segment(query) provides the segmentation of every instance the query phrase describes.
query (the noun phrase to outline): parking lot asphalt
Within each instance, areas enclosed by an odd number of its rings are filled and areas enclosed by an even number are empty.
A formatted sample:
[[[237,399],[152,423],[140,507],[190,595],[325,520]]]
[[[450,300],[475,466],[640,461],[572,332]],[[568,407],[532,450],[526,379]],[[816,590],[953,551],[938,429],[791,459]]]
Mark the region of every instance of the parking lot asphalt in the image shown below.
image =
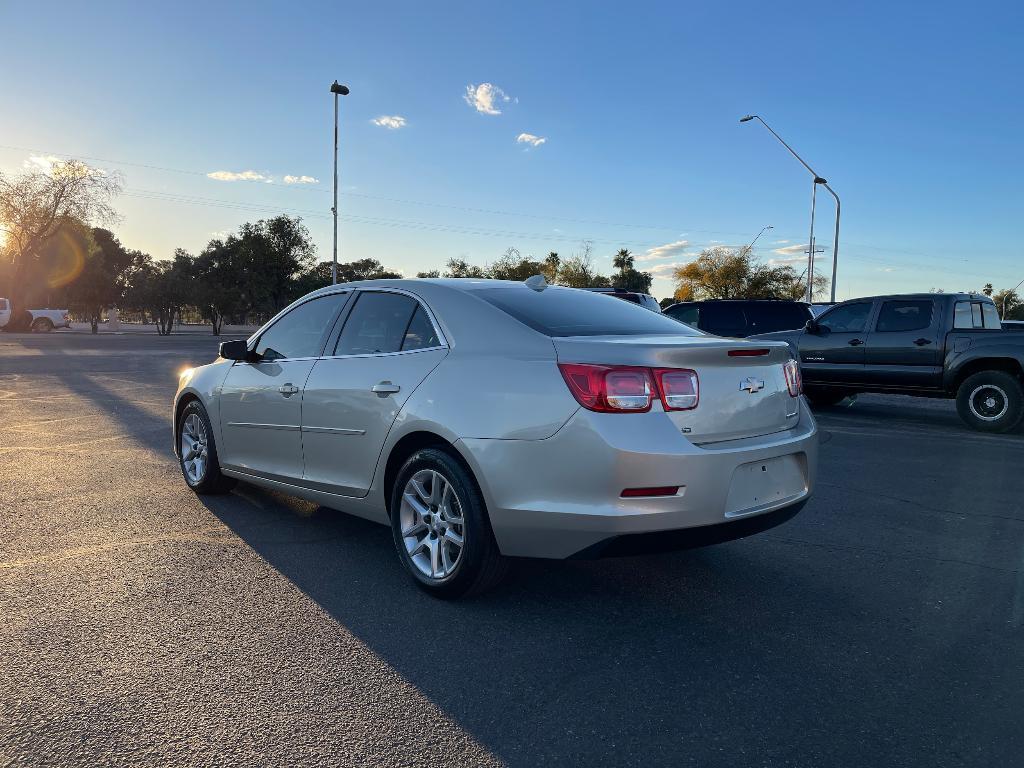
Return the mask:
[[[254,487],[241,486],[229,496],[199,499],[185,487],[171,449],[169,406],[179,369],[213,359],[216,340],[199,336],[99,336],[0,334],[0,765],[540,765],[1019,765],[1024,751],[1024,433],[994,436],[971,432],[959,422],[950,402],[872,396],[820,413],[821,459],[818,493],[797,518],[760,536],[705,549],[647,557],[578,562],[520,561],[503,587],[479,599],[445,604],[420,593],[399,568],[388,529]]]

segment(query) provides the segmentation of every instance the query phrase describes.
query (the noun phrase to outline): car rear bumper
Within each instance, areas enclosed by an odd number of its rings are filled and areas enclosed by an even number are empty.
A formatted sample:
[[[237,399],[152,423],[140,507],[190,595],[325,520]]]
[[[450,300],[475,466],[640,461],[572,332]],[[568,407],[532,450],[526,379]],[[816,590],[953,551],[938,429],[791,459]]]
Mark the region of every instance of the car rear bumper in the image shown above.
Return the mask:
[[[812,493],[816,471],[818,435],[815,421],[805,403],[801,401],[799,422],[789,429],[766,435],[697,446],[685,438],[664,414],[653,410],[646,414],[600,414],[581,409],[552,438],[534,441],[467,439],[460,441],[484,492],[497,544],[505,555],[554,558],[587,557],[694,546],[742,537],[776,525],[795,515]],[[677,495],[665,497],[621,498],[624,488],[681,486]]]

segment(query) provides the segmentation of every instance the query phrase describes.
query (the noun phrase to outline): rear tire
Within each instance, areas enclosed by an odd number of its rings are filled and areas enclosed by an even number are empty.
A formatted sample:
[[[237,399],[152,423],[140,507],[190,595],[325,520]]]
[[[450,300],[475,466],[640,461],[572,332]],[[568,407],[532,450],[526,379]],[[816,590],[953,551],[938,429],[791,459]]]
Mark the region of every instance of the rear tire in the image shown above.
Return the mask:
[[[53,331],[55,326],[49,318],[38,318],[33,321],[31,325],[31,330],[34,332],[39,332],[48,333]]]
[[[400,561],[418,586],[432,595],[446,600],[483,593],[497,585],[507,573],[508,561],[501,554],[495,541],[482,495],[474,478],[452,454],[442,448],[426,448],[416,452],[404,463],[391,490],[391,521],[394,540]]]
[[[959,387],[956,398],[957,410],[960,417],[968,426],[975,430],[998,433],[1007,432],[1014,429],[1024,416],[1024,391],[1018,378],[1011,374],[1003,371],[983,371],[967,377]]]
[[[186,482],[193,491],[200,495],[211,495],[228,493],[237,483],[235,479],[223,475],[220,469],[213,429],[206,410],[199,400],[193,400],[186,405],[179,418],[175,437],[179,456],[179,465]]]
[[[846,392],[836,390],[825,389],[821,390],[805,390],[805,395],[810,404],[815,408],[820,408],[834,406],[849,396]]]

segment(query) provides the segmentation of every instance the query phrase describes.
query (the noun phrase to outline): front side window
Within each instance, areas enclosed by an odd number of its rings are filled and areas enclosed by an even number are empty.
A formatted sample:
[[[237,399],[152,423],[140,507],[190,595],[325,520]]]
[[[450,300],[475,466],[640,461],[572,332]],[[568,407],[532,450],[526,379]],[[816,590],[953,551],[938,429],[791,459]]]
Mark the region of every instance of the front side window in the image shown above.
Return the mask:
[[[929,328],[932,322],[933,302],[929,300],[896,300],[894,301],[885,301],[882,305],[877,323],[877,332],[896,332],[921,330]]]
[[[313,299],[294,308],[278,320],[259,337],[255,352],[265,360],[273,360],[315,357],[320,355],[326,335],[329,331],[337,312],[344,306],[349,293],[339,293]]]
[[[419,305],[415,299],[402,294],[366,291],[361,293],[346,321],[335,350],[335,355],[381,354],[419,348],[420,341],[429,342],[430,338],[421,322],[410,337],[410,333]],[[437,346],[436,339],[430,346]]]
[[[832,332],[838,332],[859,333],[864,331],[872,307],[871,303],[863,302],[838,306],[825,314],[818,320],[818,326]]]

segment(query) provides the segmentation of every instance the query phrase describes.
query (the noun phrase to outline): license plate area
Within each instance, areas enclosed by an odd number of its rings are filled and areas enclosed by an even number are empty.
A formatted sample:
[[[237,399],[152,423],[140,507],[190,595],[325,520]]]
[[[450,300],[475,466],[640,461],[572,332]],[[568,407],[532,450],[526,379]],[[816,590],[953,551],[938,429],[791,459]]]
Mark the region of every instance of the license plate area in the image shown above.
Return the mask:
[[[730,518],[754,514],[798,498],[807,492],[806,467],[806,457],[801,453],[760,460],[739,465],[734,471],[726,501],[725,517]]]

